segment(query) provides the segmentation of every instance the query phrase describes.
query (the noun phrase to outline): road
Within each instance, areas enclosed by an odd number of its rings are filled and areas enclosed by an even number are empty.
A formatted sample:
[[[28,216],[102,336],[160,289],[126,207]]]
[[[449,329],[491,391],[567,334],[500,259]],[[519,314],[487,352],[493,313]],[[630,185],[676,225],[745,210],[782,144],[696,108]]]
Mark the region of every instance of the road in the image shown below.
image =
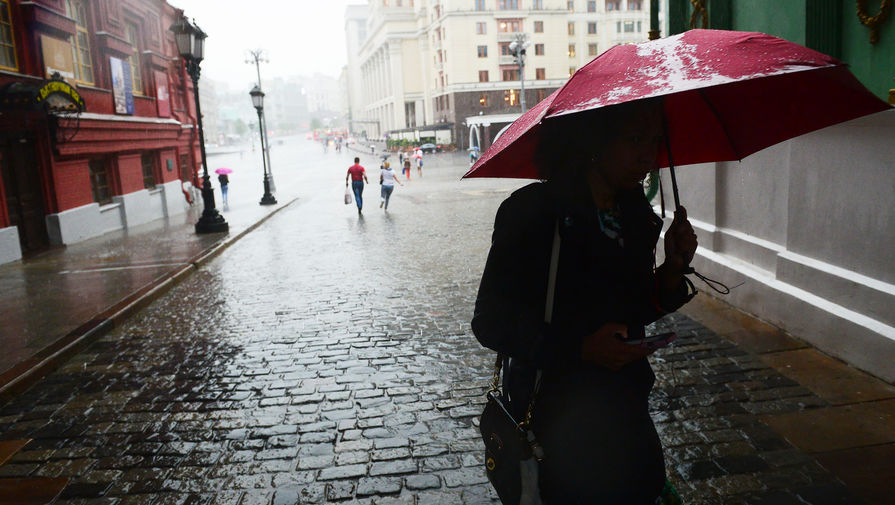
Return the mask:
[[[463,154],[427,155],[424,174],[395,189],[388,213],[378,207],[378,160],[360,155],[371,174],[363,215],[342,203],[345,173],[354,152],[335,153],[303,139],[288,139],[273,148],[273,167],[280,201],[296,200],[140,313],[0,410],[1,438],[34,438],[32,445],[0,470],[0,476],[71,476],[74,483],[65,491],[64,504],[282,504],[334,502],[422,504],[497,503],[485,476],[477,423],[494,355],[478,346],[468,326],[497,206],[522,181],[458,180],[467,167]],[[681,341],[653,358],[659,381],[652,402],[672,476],[689,503],[801,503],[797,497],[822,497],[824,503],[852,503],[846,490],[809,457],[799,452],[761,423],[757,415],[822,406],[823,401],[685,316],[674,315],[657,326],[677,330]],[[209,167],[232,166],[230,214],[257,202],[262,194],[258,153],[212,156]]]

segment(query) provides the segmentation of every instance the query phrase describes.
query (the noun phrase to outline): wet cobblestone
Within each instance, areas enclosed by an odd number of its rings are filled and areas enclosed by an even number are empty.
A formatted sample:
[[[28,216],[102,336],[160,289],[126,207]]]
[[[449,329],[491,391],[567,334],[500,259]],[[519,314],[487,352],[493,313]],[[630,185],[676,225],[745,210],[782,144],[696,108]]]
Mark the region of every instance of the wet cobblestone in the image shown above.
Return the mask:
[[[318,170],[290,168],[307,181],[308,195],[267,222],[156,302],[0,410],[2,439],[34,438],[29,447],[0,469],[0,477],[65,476],[73,478],[60,503],[67,505],[192,504],[259,505],[340,502],[364,504],[497,504],[484,472],[477,425],[493,357],[477,344],[468,326],[496,206],[514,185],[505,181],[456,181],[466,167],[427,161],[427,174],[395,192],[389,215],[370,204],[363,217],[338,203],[345,158],[317,160],[333,172],[333,183]],[[844,487],[810,457],[798,451],[759,421],[757,415],[823,407],[826,402],[762,364],[758,359],[684,316],[674,314],[657,323],[657,330],[675,329],[680,340],[653,357],[658,381],[651,402],[671,477],[689,504],[857,503]],[[374,186],[367,189],[369,202],[375,203]]]

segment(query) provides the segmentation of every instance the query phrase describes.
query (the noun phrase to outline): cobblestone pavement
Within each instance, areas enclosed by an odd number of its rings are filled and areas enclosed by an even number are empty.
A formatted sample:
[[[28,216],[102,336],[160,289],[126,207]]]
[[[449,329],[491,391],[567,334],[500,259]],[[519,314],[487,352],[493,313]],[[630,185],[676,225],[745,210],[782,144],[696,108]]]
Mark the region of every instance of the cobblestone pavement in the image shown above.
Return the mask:
[[[296,149],[305,163],[278,167],[278,178],[299,177],[307,190],[302,197],[157,301],[0,410],[0,439],[33,438],[33,442],[0,470],[0,476],[67,476],[72,478],[61,504],[277,504],[341,502],[371,504],[497,503],[484,474],[477,423],[493,357],[476,343],[468,324],[497,206],[518,181],[458,181],[466,166],[447,155],[427,156],[424,176],[396,189],[388,215],[378,208],[378,185],[368,186],[363,218],[350,206],[341,205],[343,179],[351,154],[324,156],[310,143]],[[657,323],[677,330],[681,340],[654,357],[658,380],[652,401],[655,419],[665,446],[669,471],[688,503],[849,504],[858,502],[814,460],[795,449],[759,421],[757,415],[815,408],[826,402],[737,347],[680,314]]]

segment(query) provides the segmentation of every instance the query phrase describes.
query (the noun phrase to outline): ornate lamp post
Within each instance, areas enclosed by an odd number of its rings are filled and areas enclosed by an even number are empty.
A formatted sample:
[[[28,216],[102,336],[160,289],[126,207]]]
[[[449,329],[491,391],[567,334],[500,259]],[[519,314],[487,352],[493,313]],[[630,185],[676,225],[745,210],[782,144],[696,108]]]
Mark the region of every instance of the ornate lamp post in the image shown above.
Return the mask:
[[[514,41],[510,43],[509,48],[513,53],[519,68],[520,86],[521,87],[520,98],[521,111],[524,113],[526,111],[524,81],[524,57],[526,53],[526,49],[530,44],[530,43],[524,33],[517,33]]]
[[[264,189],[264,193],[260,202],[261,205],[270,205],[278,203],[270,192],[270,185],[269,176],[266,159],[264,155],[265,150],[265,144],[264,131],[262,119],[263,107],[263,99],[265,95],[257,85],[249,92],[254,107],[256,108],[259,120],[260,138],[262,145],[262,156],[264,175],[263,183]]]
[[[196,234],[224,232],[229,231],[229,225],[219,213],[216,208],[208,170],[198,86],[200,71],[200,63],[204,57],[204,41],[207,36],[198,26],[192,24],[184,17],[169,28],[175,34],[175,42],[179,53],[185,64],[193,83],[201,157],[203,168],[203,178],[202,195],[204,207],[202,215],[195,226]]]
[[[262,113],[261,121],[263,126],[263,137],[262,146],[266,146],[267,149],[262,151],[263,156],[265,156],[267,161],[267,170],[268,176],[272,190],[276,192],[276,187],[272,171],[272,165],[269,154],[269,138],[267,138],[266,116]],[[261,89],[260,62],[269,62],[262,49],[256,49],[248,52],[249,56],[245,61],[248,65],[253,63],[256,67],[257,79],[257,89]]]

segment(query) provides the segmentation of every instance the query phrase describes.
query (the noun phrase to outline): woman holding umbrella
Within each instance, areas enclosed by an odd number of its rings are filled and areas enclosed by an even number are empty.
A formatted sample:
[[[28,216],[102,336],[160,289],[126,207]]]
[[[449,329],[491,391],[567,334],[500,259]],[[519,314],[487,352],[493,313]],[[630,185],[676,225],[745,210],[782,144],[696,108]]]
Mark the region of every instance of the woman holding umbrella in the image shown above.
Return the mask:
[[[663,223],[645,198],[640,181],[656,166],[662,132],[660,101],[647,100],[606,109],[601,115],[579,114],[560,121],[544,122],[535,158],[545,182],[531,184],[513,193],[499,208],[495,221],[492,243],[478,294],[471,328],[481,343],[510,358],[503,383],[515,418],[523,419],[535,388],[536,370],[541,372],[530,424],[546,456],[540,466],[540,494],[546,504],[653,504],[672,489],[666,480],[662,447],[648,412],[647,398],[656,379],[646,358],[653,351],[626,343],[644,338],[644,326],[679,308],[693,296],[683,276],[698,244],[684,209],[680,207],[664,238],[665,262],[655,269],[655,249]],[[559,243],[551,323],[542,322],[552,249]]]
[[[229,179],[228,174],[232,173],[232,170],[228,168],[219,168],[215,171],[218,175],[218,179],[221,188],[222,202],[225,208],[228,207],[228,195]]]

